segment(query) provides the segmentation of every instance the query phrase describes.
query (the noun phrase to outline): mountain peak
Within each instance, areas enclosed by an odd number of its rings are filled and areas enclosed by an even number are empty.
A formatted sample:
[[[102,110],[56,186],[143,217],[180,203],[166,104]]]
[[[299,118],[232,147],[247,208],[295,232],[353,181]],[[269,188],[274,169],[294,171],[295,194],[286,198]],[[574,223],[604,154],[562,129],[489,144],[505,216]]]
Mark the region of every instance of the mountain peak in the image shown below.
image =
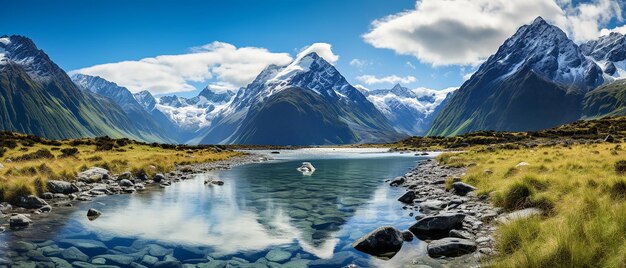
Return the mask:
[[[398,90],[403,88],[401,84],[399,83],[398,83],[391,89],[394,90]]]
[[[547,24],[547,22],[542,18],[544,17],[539,16],[533,20],[532,25],[536,25]]]

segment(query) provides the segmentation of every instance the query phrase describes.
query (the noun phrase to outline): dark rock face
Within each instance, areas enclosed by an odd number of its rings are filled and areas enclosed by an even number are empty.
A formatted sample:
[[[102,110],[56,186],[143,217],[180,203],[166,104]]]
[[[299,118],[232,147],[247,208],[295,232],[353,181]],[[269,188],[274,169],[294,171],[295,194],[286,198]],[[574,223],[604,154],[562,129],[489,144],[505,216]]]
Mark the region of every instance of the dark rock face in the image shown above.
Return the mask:
[[[458,238],[450,238],[452,237],[435,240],[430,242],[427,247],[428,255],[435,258],[440,257],[454,257],[474,252],[477,248],[476,243],[470,240]]]
[[[401,249],[404,239],[402,232],[390,226],[384,226],[373,231],[354,242],[352,246],[356,249],[374,256],[388,258],[392,257]]]
[[[468,193],[477,189],[473,186],[462,182],[454,182],[452,185],[454,191],[459,195],[464,196]]]
[[[87,217],[91,220],[92,220],[98,217],[102,214],[101,212],[95,209],[91,208],[90,208],[87,213]]]
[[[74,193],[80,191],[80,189],[75,185],[68,182],[56,180],[48,180],[47,182],[47,186],[48,190],[52,193],[69,194]]]
[[[409,204],[413,203],[413,201],[416,197],[416,196],[415,192],[411,191],[407,191],[406,193],[401,196],[398,200],[398,201]]]

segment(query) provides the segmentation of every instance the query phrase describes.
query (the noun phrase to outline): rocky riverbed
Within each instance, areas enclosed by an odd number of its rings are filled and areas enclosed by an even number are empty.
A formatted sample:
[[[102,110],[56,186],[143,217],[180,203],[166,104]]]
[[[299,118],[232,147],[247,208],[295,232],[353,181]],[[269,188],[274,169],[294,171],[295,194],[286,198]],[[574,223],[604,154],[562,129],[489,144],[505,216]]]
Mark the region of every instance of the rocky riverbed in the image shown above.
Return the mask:
[[[51,180],[47,180],[47,192],[40,197],[34,195],[22,197],[12,204],[6,202],[0,203],[0,233],[14,229],[28,228],[35,221],[46,216],[45,214],[54,213],[54,208],[71,207],[77,202],[89,202],[100,196],[122,194],[131,194],[136,192],[158,187],[165,188],[176,182],[189,179],[191,174],[201,173],[218,169],[227,169],[243,164],[267,161],[269,157],[245,153],[239,156],[224,160],[197,164],[176,166],[175,170],[168,173],[158,173],[151,178],[144,174],[134,175],[129,172],[114,174],[104,168],[93,167],[79,173],[75,181],[70,182]],[[96,219],[98,211],[90,211],[85,215]],[[224,183],[216,181],[210,184],[219,185]]]

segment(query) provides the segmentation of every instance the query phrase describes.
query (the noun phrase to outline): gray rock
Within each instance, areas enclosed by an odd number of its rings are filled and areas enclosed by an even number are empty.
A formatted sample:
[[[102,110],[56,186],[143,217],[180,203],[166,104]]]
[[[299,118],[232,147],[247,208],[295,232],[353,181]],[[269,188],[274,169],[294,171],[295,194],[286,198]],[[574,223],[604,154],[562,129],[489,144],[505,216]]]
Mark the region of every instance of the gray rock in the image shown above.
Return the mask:
[[[398,201],[409,204],[413,203],[413,201],[416,197],[416,195],[414,191],[407,191],[406,193],[401,196],[398,200]]]
[[[75,247],[71,247],[67,249],[66,249],[61,252],[61,256],[66,260],[71,261],[81,261],[85,262],[89,260],[89,257],[77,248]]]
[[[123,266],[128,266],[138,258],[130,256],[129,255],[113,254],[106,254],[104,255],[99,255],[94,258],[101,258],[105,260],[106,260],[106,264],[116,265]]]
[[[166,179],[164,175],[160,173],[159,173],[155,175],[152,180],[157,183],[158,183]]]
[[[451,237],[432,241],[427,247],[428,255],[435,258],[440,257],[455,257],[474,252],[477,248],[476,243],[470,240],[458,238],[449,238]]]
[[[38,209],[44,206],[48,205],[48,203],[44,200],[38,197],[33,195],[28,195],[30,196],[23,196],[18,199],[17,205],[24,208],[31,209]]]
[[[33,250],[37,248],[35,244],[28,242],[22,241],[18,241],[13,245],[12,249],[18,252],[27,252]]]
[[[140,263],[148,266],[152,266],[160,260],[154,256],[146,255],[141,259]]]
[[[462,182],[454,182],[452,185],[452,187],[455,193],[461,196],[465,196],[468,193],[477,189],[473,186]]]
[[[401,231],[389,226],[383,226],[367,234],[356,241],[352,245],[355,249],[374,256],[380,257],[391,258],[401,249],[404,239]]]
[[[127,179],[123,179],[119,181],[118,184],[123,187],[130,187],[134,186],[134,183]]]
[[[19,228],[28,227],[32,222],[32,220],[26,216],[22,214],[17,214],[15,215],[10,217],[9,222],[10,227],[13,228]]]
[[[89,169],[82,172],[78,173],[77,179],[80,181],[89,183],[98,182],[109,179],[110,177],[110,173],[108,170],[101,168],[97,167],[93,167]]]
[[[39,212],[44,213],[48,213],[52,211],[52,207],[50,205],[46,205],[38,209]]]
[[[409,228],[410,231],[415,234],[427,232],[438,231],[448,231],[462,224],[465,215],[460,213],[445,213],[435,216],[431,216],[425,217],[417,221],[414,225]]]
[[[519,210],[511,212],[507,214],[502,215],[495,220],[498,222],[504,224],[513,221],[528,218],[534,216],[538,216],[543,214],[543,210],[536,208],[527,208],[525,209]]]
[[[81,190],[75,185],[65,181],[53,180],[48,180],[47,183],[47,189],[52,193],[69,194],[77,192]]]
[[[474,235],[473,235],[469,232],[464,230],[460,230],[452,229],[454,230],[450,230],[449,235],[452,237],[460,238],[465,239],[472,240],[474,239]]]
[[[181,263],[178,261],[171,260],[167,261],[160,261],[154,264],[154,268],[178,268],[182,267]]]
[[[274,262],[281,263],[288,261],[291,258],[292,254],[291,252],[280,249],[272,249],[266,254],[265,258],[270,261]]]
[[[108,250],[106,246],[101,242],[94,240],[80,239],[63,239],[58,242],[59,246],[64,247],[75,247],[85,254],[92,256],[103,254]]]

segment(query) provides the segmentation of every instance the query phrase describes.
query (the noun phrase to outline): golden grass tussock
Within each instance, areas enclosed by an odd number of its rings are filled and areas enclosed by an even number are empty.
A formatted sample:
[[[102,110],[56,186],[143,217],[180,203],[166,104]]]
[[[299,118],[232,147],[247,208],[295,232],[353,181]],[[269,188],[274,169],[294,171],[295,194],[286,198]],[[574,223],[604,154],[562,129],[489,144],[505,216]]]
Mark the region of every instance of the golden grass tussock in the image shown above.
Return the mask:
[[[46,191],[46,181],[49,179],[73,181],[78,173],[92,167],[100,167],[108,169],[113,173],[120,173],[129,171],[136,175],[141,174],[152,176],[157,173],[163,173],[173,171],[177,165],[185,165],[222,160],[241,154],[234,151],[217,149],[210,147],[199,147],[191,149],[182,149],[175,146],[156,146],[152,144],[113,141],[103,143],[71,140],[69,141],[56,141],[44,143],[36,142],[19,142],[11,144],[13,148],[1,147],[3,152],[0,171],[0,201],[12,201],[21,196],[32,194],[40,195]]]
[[[501,207],[508,211],[537,206],[547,212],[542,216],[515,221],[499,226],[496,235],[496,242],[499,255],[488,261],[492,267],[626,267],[626,152],[620,149],[624,146],[607,143],[597,144],[573,145],[567,147],[553,146],[490,151],[474,148],[462,153],[450,153],[439,156],[438,160],[444,164],[456,166],[468,166],[468,172],[460,179],[478,187],[478,194],[489,195],[494,205]]]

